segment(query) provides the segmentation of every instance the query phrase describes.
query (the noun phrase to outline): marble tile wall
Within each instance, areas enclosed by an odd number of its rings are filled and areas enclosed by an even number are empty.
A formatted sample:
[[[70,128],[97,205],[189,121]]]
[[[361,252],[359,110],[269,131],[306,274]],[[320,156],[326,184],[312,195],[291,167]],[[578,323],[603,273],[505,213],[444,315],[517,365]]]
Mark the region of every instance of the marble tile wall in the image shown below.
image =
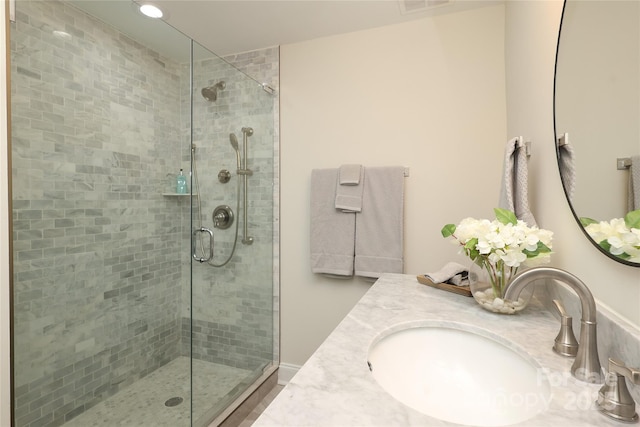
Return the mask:
[[[277,234],[276,183],[277,137],[273,111],[277,100],[219,58],[203,59],[193,73],[203,84],[196,83],[194,107],[194,139],[198,160],[203,199],[201,216],[210,228],[212,206],[235,203],[235,175],[225,187],[215,179],[220,166],[235,171],[235,157],[227,135],[235,131],[242,144],[241,127],[250,125],[256,131],[250,139],[250,205],[249,228],[255,244],[237,247],[236,255],[226,268],[194,267],[193,308],[191,304],[189,198],[163,197],[162,193],[171,191],[177,169],[190,170],[190,142],[189,66],[163,57],[61,1],[21,2],[11,36],[14,264],[14,335],[17,426],[59,425],[182,354],[189,354],[189,316],[194,312],[194,355],[200,359],[253,369],[273,359],[274,298],[274,238]],[[269,84],[277,85],[277,49],[237,56],[246,66],[270,76]],[[229,83],[216,105],[201,99],[199,90],[222,77]],[[230,252],[232,235],[216,233],[216,261]],[[51,31],[62,27],[70,36],[60,39]]]
[[[180,260],[174,255],[180,250],[182,227],[177,201],[161,197],[169,160],[178,156],[180,139],[179,80],[183,72],[180,65],[158,55],[96,20],[58,1],[46,2],[20,2],[11,38],[12,84],[12,127],[14,262],[14,318],[16,426],[58,425],[180,355]],[[69,35],[59,39],[52,31],[62,28]]]

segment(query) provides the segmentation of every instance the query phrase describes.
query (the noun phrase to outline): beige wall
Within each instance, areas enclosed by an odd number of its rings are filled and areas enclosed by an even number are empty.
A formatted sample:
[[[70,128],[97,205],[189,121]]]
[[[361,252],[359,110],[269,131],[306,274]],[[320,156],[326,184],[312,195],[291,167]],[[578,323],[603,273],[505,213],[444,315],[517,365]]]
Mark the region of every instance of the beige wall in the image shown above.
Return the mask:
[[[553,120],[553,80],[556,45],[563,1],[508,1],[504,10],[499,6],[281,47],[282,153],[282,308],[281,327],[282,363],[301,365],[369,287],[365,282],[332,280],[310,274],[308,205],[310,169],[318,167],[334,167],[342,163],[357,162],[370,165],[401,164],[411,167],[411,176],[406,181],[406,272],[412,274],[434,270],[448,260],[462,260],[439,236],[440,226],[469,215],[489,215],[497,200],[500,162],[505,139],[522,134],[533,142],[533,154],[530,160],[530,203],[540,225],[555,232],[553,265],[575,273],[591,288],[598,301],[636,325],[640,325],[640,270],[611,261],[589,244],[575,222],[562,191],[555,156]],[[480,165],[485,166],[480,174],[470,175]]]
[[[562,10],[562,1],[516,1],[507,3],[506,14],[506,32],[508,132],[519,132],[530,136],[535,145],[530,164],[531,202],[539,223],[555,232],[553,264],[575,274],[588,285],[600,303],[606,305],[637,326],[640,325],[640,269],[614,262],[600,253],[596,248],[589,244],[574,220],[562,191],[555,156],[553,118],[553,84],[555,53],[559,23]]]
[[[345,163],[360,163],[367,166],[402,165],[411,168],[405,189],[405,273],[415,274],[436,271],[448,260],[466,261],[449,242],[441,237],[440,230],[444,224],[458,221],[466,216],[488,217],[497,203],[504,145],[507,140],[504,50],[504,5],[498,5],[450,15],[443,15],[402,24],[281,46],[281,362],[302,365],[371,285],[359,279],[337,280],[311,274],[309,258],[309,215],[310,173],[313,168],[333,168]]]

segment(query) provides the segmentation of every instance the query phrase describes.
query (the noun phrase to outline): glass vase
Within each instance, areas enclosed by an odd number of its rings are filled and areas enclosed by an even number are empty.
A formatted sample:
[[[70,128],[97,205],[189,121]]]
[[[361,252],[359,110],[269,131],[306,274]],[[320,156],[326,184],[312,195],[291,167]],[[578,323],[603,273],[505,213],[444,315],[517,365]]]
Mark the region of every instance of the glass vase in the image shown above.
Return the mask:
[[[525,267],[514,269],[495,266],[488,263],[480,264],[476,262],[472,262],[469,271],[469,283],[471,292],[474,298],[482,308],[495,313],[506,314],[513,314],[524,309],[530,301],[533,291],[533,287],[526,287],[521,293],[517,301],[505,300],[504,295],[511,281],[515,277],[518,272],[524,271]]]

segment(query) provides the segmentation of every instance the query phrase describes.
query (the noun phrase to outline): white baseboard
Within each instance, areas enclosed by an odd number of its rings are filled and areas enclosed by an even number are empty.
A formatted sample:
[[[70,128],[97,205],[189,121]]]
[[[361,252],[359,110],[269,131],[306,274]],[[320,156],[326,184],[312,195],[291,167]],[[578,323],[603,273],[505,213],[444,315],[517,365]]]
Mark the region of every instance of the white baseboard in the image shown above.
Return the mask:
[[[286,385],[295,375],[301,367],[301,366],[284,363],[280,363],[278,373],[278,385]]]

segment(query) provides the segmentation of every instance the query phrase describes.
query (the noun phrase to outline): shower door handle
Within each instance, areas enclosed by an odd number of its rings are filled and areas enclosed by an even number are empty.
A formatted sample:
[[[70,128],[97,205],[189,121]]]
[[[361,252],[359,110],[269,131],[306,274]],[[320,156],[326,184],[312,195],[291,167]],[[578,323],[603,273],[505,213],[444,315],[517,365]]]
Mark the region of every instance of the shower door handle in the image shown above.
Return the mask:
[[[192,255],[195,260],[201,263],[208,262],[213,258],[214,252],[214,238],[212,230],[204,227],[199,228],[193,231],[192,240]],[[209,236],[209,256],[206,258],[198,256],[196,248],[197,233],[207,233]]]

